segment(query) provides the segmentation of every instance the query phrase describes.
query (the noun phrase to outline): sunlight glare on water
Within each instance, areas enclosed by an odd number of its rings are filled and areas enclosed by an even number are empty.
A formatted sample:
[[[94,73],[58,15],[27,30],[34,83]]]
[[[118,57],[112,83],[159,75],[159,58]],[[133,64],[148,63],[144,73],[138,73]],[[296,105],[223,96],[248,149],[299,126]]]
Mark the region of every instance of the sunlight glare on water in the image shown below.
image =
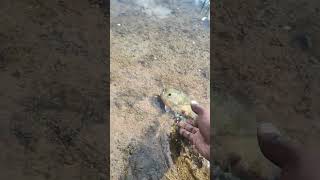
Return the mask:
[[[151,16],[153,15],[156,16],[160,18],[164,18],[171,14],[171,10],[168,8],[156,3],[155,0],[138,0],[136,3],[144,8],[146,13]]]
[[[136,8],[140,8],[139,10],[151,17],[155,17],[160,19],[173,17],[173,14],[174,16],[176,10],[179,10],[179,7],[189,8],[193,10],[197,10],[199,14],[200,14],[206,19],[210,20],[210,10],[209,12],[210,1],[208,0],[181,0],[179,1],[173,0],[123,0],[111,0],[111,7],[114,8],[116,7],[118,3],[122,3],[129,4],[136,7]]]

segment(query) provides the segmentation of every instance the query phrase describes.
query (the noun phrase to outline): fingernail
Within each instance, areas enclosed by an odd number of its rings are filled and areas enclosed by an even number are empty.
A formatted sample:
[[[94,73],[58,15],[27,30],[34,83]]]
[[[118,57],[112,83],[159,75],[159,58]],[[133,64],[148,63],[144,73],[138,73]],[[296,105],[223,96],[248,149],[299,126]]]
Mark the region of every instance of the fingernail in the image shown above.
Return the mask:
[[[192,105],[198,105],[199,103],[197,101],[193,100],[191,102]]]

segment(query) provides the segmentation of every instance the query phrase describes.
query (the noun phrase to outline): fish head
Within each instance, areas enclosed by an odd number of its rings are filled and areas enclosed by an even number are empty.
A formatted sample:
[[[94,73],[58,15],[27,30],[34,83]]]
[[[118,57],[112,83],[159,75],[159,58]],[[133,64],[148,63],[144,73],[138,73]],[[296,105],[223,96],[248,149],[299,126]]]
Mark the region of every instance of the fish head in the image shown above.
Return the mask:
[[[192,111],[190,98],[184,93],[175,89],[169,88],[165,88],[162,92],[160,96],[160,97],[162,101],[165,106],[165,111],[167,112],[172,111],[179,114],[183,116],[189,117],[193,119],[197,118],[196,117],[196,114]]]
[[[178,105],[182,103],[186,100],[186,95],[183,93],[175,89],[171,88],[164,88],[160,96],[164,104],[170,108],[172,108],[174,106]]]

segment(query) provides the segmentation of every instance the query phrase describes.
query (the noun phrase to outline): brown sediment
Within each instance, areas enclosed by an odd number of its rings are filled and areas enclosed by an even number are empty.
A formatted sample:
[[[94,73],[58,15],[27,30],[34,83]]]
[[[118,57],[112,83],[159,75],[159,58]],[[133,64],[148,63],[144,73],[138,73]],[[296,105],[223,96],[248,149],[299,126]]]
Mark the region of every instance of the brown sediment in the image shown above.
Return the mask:
[[[196,164],[190,159],[192,159],[190,155],[191,154],[184,154],[179,156],[178,156],[175,162],[175,166],[169,169],[164,175],[164,179],[171,180],[175,179],[176,180],[184,180],[197,179],[201,180],[206,179],[210,179],[210,173],[209,168],[203,166],[202,168],[198,168]]]
[[[179,180],[200,179],[198,180],[206,179],[210,179],[210,171],[208,167],[202,164],[203,157],[202,157],[197,153],[191,150],[190,148],[191,148],[186,141],[185,142],[174,127],[173,130],[170,134],[170,148],[172,157],[174,164],[164,175],[163,179],[170,180]]]
[[[320,98],[319,89],[320,85],[319,81],[320,75],[318,68],[320,63],[320,55],[319,50],[320,40],[319,25],[320,19],[319,12],[320,2],[316,0],[302,0],[296,1],[284,0],[280,2],[247,0],[243,1],[226,0],[216,2],[215,17],[212,22],[215,30],[212,35],[214,39],[214,47],[211,52],[212,58],[214,89],[214,105],[213,114],[215,133],[215,145],[213,146],[216,150],[215,159],[220,162],[230,153],[237,153],[241,158],[242,163],[246,164],[248,170],[266,179],[271,179],[276,168],[261,154],[256,137],[256,122],[267,121],[272,123],[279,128],[281,132],[306,145],[310,144],[315,146],[320,136],[320,126],[318,120],[320,116],[319,106]],[[258,178],[246,178],[249,180]]]

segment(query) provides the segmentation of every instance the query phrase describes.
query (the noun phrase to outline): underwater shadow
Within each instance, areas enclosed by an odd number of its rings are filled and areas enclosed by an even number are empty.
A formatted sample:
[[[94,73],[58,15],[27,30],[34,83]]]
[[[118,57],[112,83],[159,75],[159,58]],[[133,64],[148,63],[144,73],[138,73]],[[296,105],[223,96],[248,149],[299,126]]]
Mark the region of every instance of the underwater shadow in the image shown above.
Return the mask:
[[[160,123],[155,121],[153,125],[149,127],[144,137],[142,140],[129,145],[129,147],[134,147],[132,151],[129,153],[128,166],[124,175],[119,179],[126,180],[136,180],[147,179],[156,180],[161,179],[168,170],[172,161],[170,155],[168,136],[162,131],[159,131]]]

